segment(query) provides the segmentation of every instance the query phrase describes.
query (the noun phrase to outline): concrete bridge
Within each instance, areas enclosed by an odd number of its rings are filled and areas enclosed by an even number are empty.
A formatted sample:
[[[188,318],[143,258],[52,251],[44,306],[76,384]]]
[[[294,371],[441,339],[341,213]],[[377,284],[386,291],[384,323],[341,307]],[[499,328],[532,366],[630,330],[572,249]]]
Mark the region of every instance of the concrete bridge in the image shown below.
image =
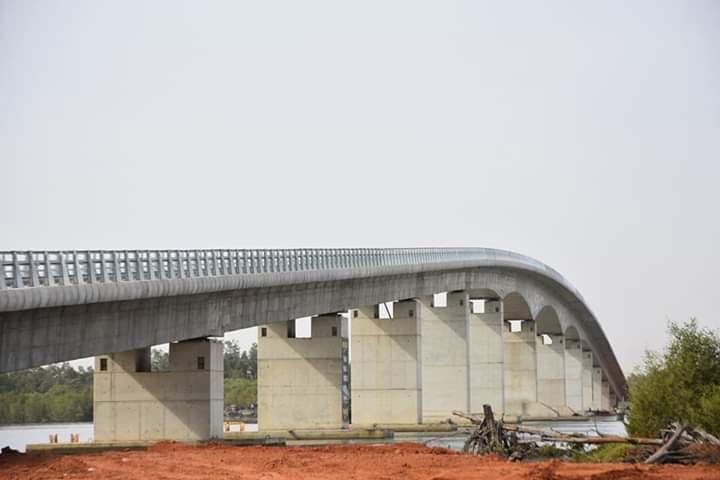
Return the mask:
[[[536,260],[510,252],[491,249],[469,248],[461,249],[359,249],[0,252],[0,373],[95,355],[95,436],[97,440],[200,439],[222,436],[222,345],[208,338],[258,325],[259,417],[260,429],[339,428],[349,425],[434,423],[450,417],[452,410],[479,412],[484,402],[509,415],[536,416],[566,415],[591,410],[608,410],[624,397],[625,379],[600,324],[578,291],[556,271]],[[169,372],[151,372],[149,358],[150,346],[171,342]],[[313,315],[311,338],[297,338],[294,319]]]

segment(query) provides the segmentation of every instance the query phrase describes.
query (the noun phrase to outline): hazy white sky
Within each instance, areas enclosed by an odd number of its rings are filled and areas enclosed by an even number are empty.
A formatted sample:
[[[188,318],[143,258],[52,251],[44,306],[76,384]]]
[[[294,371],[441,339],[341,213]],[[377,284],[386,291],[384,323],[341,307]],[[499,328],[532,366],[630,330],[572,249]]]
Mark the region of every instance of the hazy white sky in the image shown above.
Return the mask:
[[[0,0],[0,249],[488,246],[523,252],[555,267],[577,286],[597,314],[626,372],[639,361],[645,348],[658,348],[665,342],[665,322],[697,316],[703,324],[719,328],[720,253],[720,1],[401,2],[397,1],[129,2]]]

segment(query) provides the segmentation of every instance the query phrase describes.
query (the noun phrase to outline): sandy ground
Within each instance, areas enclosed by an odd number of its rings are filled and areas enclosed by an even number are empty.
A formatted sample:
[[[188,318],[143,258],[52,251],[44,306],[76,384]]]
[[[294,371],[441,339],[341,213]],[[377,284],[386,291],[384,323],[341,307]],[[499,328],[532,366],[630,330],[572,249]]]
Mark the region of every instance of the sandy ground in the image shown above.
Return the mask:
[[[550,461],[535,463],[512,463],[493,457],[481,457],[413,444],[370,446],[274,447],[236,447],[219,444],[195,447],[163,442],[145,451],[116,452],[63,456],[34,457],[23,455],[0,455],[0,479],[168,479],[393,479],[429,479],[438,480],[465,479],[504,480],[517,478],[542,480],[561,479],[589,479],[604,480],[627,479],[670,479],[675,480],[706,479],[720,479],[720,465],[676,466],[640,466],[624,464],[581,464]]]

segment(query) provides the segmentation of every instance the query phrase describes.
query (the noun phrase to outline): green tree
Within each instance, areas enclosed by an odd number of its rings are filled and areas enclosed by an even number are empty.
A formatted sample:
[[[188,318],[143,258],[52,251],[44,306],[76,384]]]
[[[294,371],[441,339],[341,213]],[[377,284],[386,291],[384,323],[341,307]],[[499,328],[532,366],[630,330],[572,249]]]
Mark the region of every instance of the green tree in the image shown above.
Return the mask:
[[[683,324],[669,323],[670,342],[663,353],[647,352],[642,366],[628,378],[630,409],[628,430],[634,435],[655,436],[671,422],[680,421],[704,428],[713,433],[720,433],[720,335],[712,330],[699,327],[696,319]]]

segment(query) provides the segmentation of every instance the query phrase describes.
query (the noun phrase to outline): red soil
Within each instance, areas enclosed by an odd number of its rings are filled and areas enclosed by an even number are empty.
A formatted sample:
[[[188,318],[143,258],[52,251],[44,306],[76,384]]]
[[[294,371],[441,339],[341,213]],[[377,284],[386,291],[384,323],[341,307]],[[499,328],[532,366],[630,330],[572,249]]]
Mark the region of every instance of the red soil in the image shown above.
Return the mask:
[[[652,466],[621,464],[581,464],[552,461],[533,463],[513,463],[491,456],[481,457],[413,444],[405,444],[374,446],[356,445],[312,447],[235,447],[226,445],[188,446],[172,443],[162,443],[143,451],[114,452],[61,456],[0,455],[0,479],[152,479],[336,479],[428,479],[439,480],[462,479],[506,480],[515,478],[535,480],[568,479],[622,480],[639,478],[678,480],[720,479],[720,465],[679,466],[675,465]]]

